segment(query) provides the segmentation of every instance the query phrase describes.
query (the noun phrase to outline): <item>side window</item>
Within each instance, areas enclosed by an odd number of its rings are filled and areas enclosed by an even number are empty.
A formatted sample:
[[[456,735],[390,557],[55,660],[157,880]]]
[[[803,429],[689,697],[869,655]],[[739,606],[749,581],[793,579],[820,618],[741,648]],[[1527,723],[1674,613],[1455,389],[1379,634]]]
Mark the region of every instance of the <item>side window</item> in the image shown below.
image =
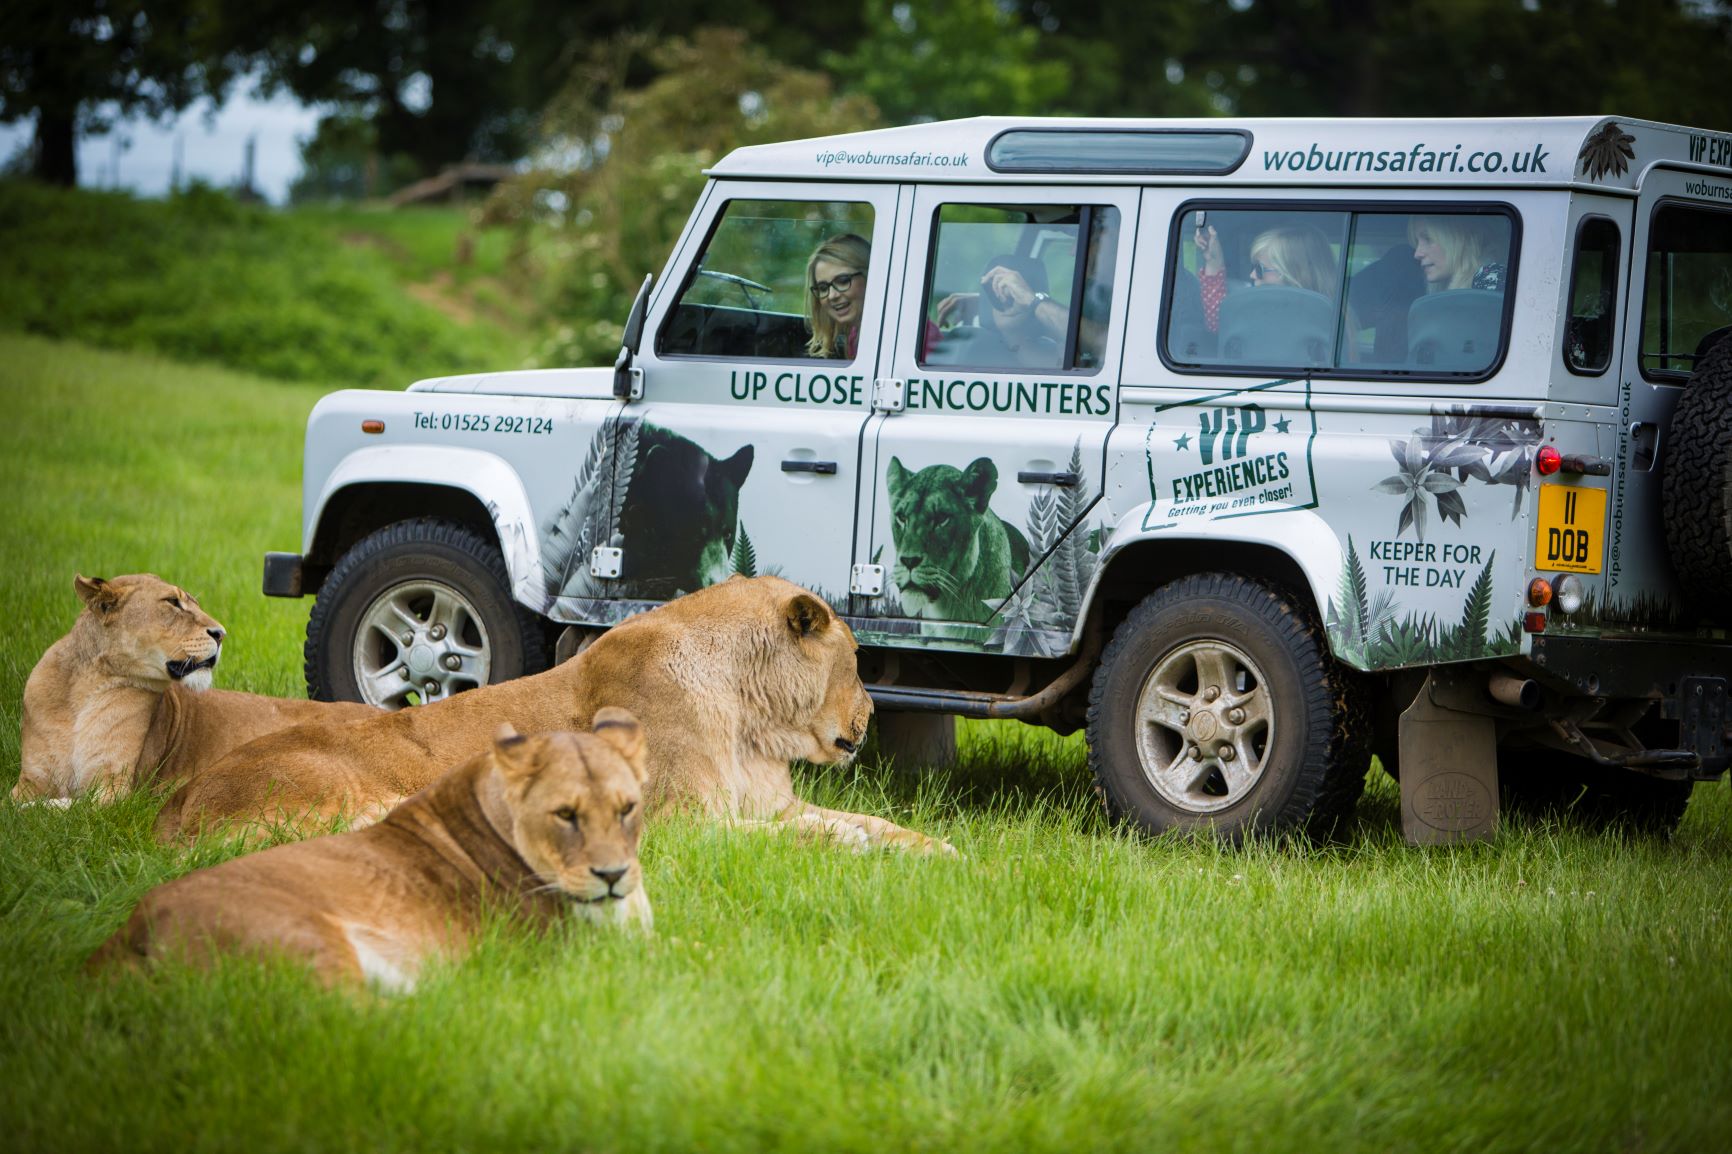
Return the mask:
[[[1564,353],[1566,368],[1585,376],[1604,373],[1610,362],[1616,319],[1615,297],[1621,242],[1620,230],[1615,222],[1606,217],[1591,216],[1583,218],[1578,227],[1569,294],[1570,308],[1565,330]]]
[[[1501,344],[1513,230],[1511,219],[1502,213],[1340,211],[1282,206],[1278,208],[1195,208],[1182,214],[1164,332],[1168,359],[1179,367],[1295,373],[1321,371],[1353,376],[1481,374],[1494,364]]]
[[[1732,321],[1732,212],[1663,201],[1655,210],[1650,227],[1643,306],[1643,319],[1640,361],[1645,378],[1681,382]]]
[[[856,356],[872,239],[872,209],[865,203],[735,200],[726,204],[658,337],[658,354],[761,359],[852,359]]]
[[[1111,206],[1014,206],[946,205],[939,208],[926,283],[927,321],[916,360],[922,365],[1004,369],[1037,368],[1098,371],[1103,359],[1113,292],[1119,213]]]

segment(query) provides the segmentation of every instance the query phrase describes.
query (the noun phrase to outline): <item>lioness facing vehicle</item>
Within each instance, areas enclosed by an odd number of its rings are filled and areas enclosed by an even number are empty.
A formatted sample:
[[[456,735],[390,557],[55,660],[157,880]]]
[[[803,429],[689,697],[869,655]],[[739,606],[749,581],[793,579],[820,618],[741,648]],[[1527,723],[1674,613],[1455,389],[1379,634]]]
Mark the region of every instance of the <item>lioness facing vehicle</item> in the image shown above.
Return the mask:
[[[177,780],[259,735],[311,720],[363,716],[376,711],[366,705],[274,698],[209,688],[227,631],[184,590],[149,573],[110,579],[75,577],[74,587],[84,605],[71,630],[45,652],[26,682],[22,705],[21,772],[10,796],[20,802],[69,799],[93,791],[104,800],[114,800],[158,779]]]
[[[426,962],[436,955],[455,961],[466,952],[488,899],[509,901],[513,913],[544,926],[568,911],[589,920],[651,929],[652,916],[638,861],[645,759],[643,731],[629,711],[604,707],[596,712],[594,734],[553,733],[524,737],[502,726],[487,749],[410,798],[368,829],[276,847],[193,872],[149,891],[125,924],[90,958],[91,969],[178,957],[198,964],[222,953],[289,956],[306,962],[326,985],[371,983],[388,991],[409,990]]]
[[[641,719],[649,745],[646,802],[652,814],[676,807],[696,808],[723,819],[789,823],[853,843],[883,843],[950,852],[949,846],[876,817],[810,807],[794,794],[789,765],[796,757],[823,764],[851,760],[865,733],[872,706],[857,673],[853,633],[822,600],[782,578],[734,578],[665,604],[612,628],[572,660],[538,675],[468,691],[430,705],[341,724],[300,726],[250,742],[195,776],[164,805],[155,828],[162,839],[193,833],[217,819],[319,821],[343,814],[364,816],[423,786],[440,768],[435,759],[466,757],[484,748],[490,728],[504,721],[523,731],[584,728],[603,703],[625,706]]]

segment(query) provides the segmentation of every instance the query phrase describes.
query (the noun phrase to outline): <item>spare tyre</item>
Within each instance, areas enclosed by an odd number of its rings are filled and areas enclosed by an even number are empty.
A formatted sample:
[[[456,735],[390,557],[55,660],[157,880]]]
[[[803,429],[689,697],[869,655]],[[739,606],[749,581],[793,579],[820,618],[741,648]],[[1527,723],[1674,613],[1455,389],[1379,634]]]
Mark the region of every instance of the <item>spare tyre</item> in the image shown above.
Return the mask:
[[[1699,359],[1674,411],[1663,468],[1664,529],[1669,553],[1682,585],[1698,608],[1727,605],[1732,597],[1732,342],[1723,333]]]

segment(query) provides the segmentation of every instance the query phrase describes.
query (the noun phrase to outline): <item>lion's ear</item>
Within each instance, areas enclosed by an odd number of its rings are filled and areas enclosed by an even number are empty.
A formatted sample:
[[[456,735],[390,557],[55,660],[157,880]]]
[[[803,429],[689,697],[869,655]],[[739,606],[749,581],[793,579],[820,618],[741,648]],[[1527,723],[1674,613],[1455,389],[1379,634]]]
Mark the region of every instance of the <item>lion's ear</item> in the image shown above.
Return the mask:
[[[833,614],[828,605],[812,594],[802,591],[791,596],[784,605],[784,615],[790,628],[796,636],[804,638],[827,629],[831,623]]]
[[[75,575],[75,589],[82,602],[94,612],[100,615],[104,615],[113,610],[121,601],[121,594],[108,582],[102,578],[86,578],[81,575]]]
[[[527,738],[521,735],[508,723],[503,723],[495,730],[491,752],[494,763],[505,775],[516,777],[528,768],[527,760],[523,756]]]
[[[998,477],[996,466],[990,458],[982,457],[972,462],[964,472],[965,491],[971,502],[976,513],[985,513],[989,505],[989,500],[996,488]]]
[[[628,762],[641,784],[646,775],[645,757],[646,745],[643,729],[636,716],[624,708],[609,706],[597,710],[592,727],[595,735],[615,749]]]

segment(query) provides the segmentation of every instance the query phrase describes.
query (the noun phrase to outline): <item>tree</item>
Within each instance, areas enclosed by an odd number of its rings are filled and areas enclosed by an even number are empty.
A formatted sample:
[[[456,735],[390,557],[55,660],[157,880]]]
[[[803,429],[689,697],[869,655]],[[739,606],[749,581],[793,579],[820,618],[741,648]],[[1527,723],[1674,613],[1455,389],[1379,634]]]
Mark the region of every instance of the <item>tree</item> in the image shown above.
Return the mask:
[[[891,123],[952,118],[983,114],[1031,114],[1049,111],[1070,86],[1071,64],[1061,59],[1038,59],[1041,32],[1023,21],[1012,8],[993,0],[956,0],[922,3],[865,0],[867,32],[848,52],[827,52],[823,61],[847,86],[871,98]]]
[[[645,273],[662,267],[703,185],[703,169],[736,147],[878,127],[878,112],[863,96],[838,97],[823,73],[780,65],[737,29],[711,29],[658,42],[642,34],[624,34],[595,47],[545,114],[533,169],[498,189],[487,210],[490,221],[516,224],[526,247],[533,236],[542,250],[559,254],[545,279],[555,288],[546,308],[561,325],[544,361],[588,364],[617,351],[625,313]]]
[[[78,135],[106,131],[115,119],[140,114],[159,118],[180,110],[202,95],[221,97],[245,63],[244,53],[236,49],[219,0],[9,0],[0,7],[0,123],[36,117],[31,170],[38,179],[65,187],[77,183],[76,142]]]

